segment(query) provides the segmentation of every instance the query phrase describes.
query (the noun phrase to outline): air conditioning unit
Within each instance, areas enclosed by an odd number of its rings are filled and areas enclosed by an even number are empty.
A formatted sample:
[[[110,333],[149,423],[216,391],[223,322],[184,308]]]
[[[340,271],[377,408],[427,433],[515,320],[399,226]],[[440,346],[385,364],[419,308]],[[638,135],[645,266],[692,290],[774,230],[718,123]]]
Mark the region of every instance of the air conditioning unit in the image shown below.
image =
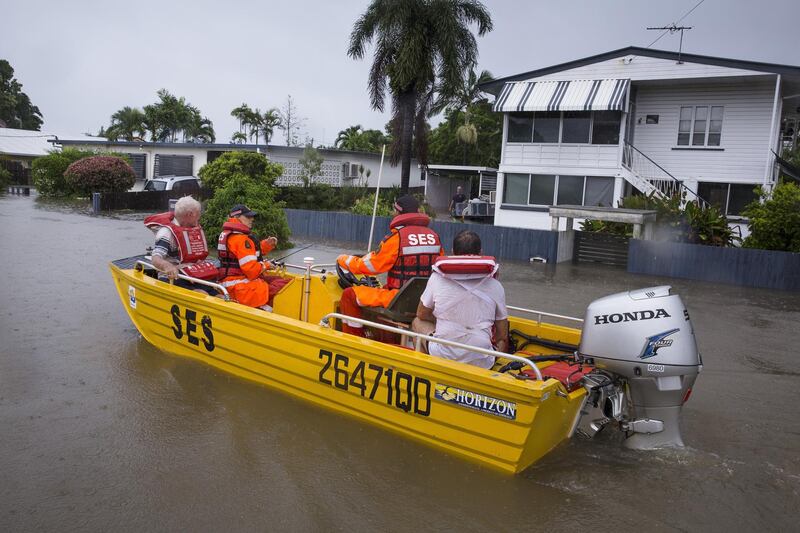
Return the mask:
[[[491,204],[495,204],[496,202],[496,195],[497,191],[495,190],[491,190],[493,191],[489,191],[489,203]]]

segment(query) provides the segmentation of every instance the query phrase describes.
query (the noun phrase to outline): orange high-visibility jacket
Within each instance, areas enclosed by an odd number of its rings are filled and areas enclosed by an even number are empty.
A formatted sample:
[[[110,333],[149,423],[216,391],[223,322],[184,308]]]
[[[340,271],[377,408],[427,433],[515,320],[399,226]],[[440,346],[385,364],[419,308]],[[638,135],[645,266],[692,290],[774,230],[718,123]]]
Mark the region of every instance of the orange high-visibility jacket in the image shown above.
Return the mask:
[[[431,244],[436,246],[424,246],[424,253],[444,254],[437,235],[426,227],[429,220],[426,215],[415,213],[396,216],[390,224],[391,233],[383,239],[376,250],[362,257],[354,256],[341,256],[337,261],[342,267],[355,274],[372,276],[390,271],[396,266],[401,255],[401,248],[402,242],[400,230],[404,228],[421,226],[421,230],[432,233],[436,242]],[[354,286],[353,289],[356,294],[358,304],[362,306],[376,306],[387,307],[398,290],[397,288],[388,289],[359,286]],[[408,254],[415,254],[420,252],[411,249]],[[402,281],[389,285],[399,286]],[[404,226],[404,222],[409,224]]]
[[[240,233],[232,233],[227,239],[227,251],[238,259],[240,269],[246,275],[242,276],[229,276],[223,279],[221,283],[235,300],[241,304],[253,307],[259,307],[266,304],[269,298],[269,288],[267,283],[261,278],[261,274],[267,270],[267,262],[259,261],[260,251],[255,248],[254,241],[247,235]],[[265,253],[271,251],[266,248]],[[234,218],[228,221],[236,221]]]

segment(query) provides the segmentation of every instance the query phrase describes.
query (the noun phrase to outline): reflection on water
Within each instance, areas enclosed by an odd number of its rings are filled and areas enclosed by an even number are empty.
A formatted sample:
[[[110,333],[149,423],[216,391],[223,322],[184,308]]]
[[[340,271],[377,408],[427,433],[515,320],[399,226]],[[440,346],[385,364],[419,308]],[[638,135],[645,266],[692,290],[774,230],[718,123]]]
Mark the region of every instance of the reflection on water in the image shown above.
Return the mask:
[[[517,477],[510,477],[461,460],[185,359],[163,353],[140,338],[119,302],[106,263],[111,259],[140,253],[151,238],[138,216],[90,217],[68,205],[38,204],[29,198],[0,197],[0,235],[8,257],[0,287],[0,525],[3,531],[44,529],[207,530],[234,529],[339,530],[527,530],[554,527],[575,529],[789,529],[800,501],[799,420],[793,413],[799,394],[800,361],[791,335],[800,317],[800,295],[626,274],[618,269],[580,265],[504,264],[501,277],[511,304],[580,317],[589,301],[610,293],[649,285],[670,284],[682,295],[692,315],[705,365],[683,417],[683,436],[689,448],[648,453],[622,449],[619,434],[601,434],[593,442],[575,438]],[[289,259],[297,263],[310,254],[319,262],[331,262],[342,248],[326,243]]]

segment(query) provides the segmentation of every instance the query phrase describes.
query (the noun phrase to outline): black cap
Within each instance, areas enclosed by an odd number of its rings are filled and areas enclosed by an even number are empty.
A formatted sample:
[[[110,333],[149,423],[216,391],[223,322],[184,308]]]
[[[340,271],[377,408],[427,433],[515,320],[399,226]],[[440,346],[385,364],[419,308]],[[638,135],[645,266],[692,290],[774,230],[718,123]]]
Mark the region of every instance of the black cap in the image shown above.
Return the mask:
[[[231,217],[238,217],[243,215],[246,216],[253,217],[257,216],[257,212],[252,210],[244,204],[237,204],[231,209],[230,214]]]
[[[414,197],[410,195],[406,195],[396,199],[394,206],[399,212],[403,214],[412,213],[418,212],[419,208],[419,204],[418,200]]]

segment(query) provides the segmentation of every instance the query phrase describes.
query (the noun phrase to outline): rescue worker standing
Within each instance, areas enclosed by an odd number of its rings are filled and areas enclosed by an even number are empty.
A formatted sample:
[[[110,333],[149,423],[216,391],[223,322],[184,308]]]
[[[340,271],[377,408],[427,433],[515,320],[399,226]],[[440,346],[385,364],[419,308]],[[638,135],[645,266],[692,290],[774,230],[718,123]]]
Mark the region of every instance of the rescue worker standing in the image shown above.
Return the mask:
[[[230,217],[225,223],[218,242],[218,255],[220,262],[219,272],[222,279],[221,283],[238,303],[271,311],[269,304],[269,285],[261,276],[270,269],[270,262],[261,259],[263,254],[269,253],[277,244],[277,237],[270,237],[258,243],[250,233],[257,213],[242,204],[237,204],[230,210]]]
[[[383,239],[376,250],[362,257],[341,254],[337,259],[339,266],[353,274],[374,276],[388,271],[387,282],[384,288],[356,286],[345,289],[340,300],[340,313],[357,318],[362,318],[361,307],[387,307],[400,288],[409,280],[415,277],[429,277],[434,259],[443,254],[440,239],[437,233],[428,227],[431,218],[419,212],[419,203],[413,196],[407,195],[397,199],[394,205],[396,215],[390,223],[390,234]],[[363,325],[344,320],[342,327],[344,332],[364,337]]]

